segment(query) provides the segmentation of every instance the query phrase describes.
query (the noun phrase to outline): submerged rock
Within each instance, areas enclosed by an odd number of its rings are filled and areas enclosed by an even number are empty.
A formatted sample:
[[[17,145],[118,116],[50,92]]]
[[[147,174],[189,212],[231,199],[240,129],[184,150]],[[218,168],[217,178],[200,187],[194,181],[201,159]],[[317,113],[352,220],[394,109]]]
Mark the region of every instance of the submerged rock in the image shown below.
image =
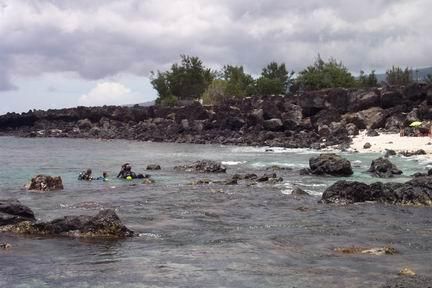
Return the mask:
[[[398,252],[395,248],[390,246],[380,247],[375,247],[371,248],[363,247],[351,246],[353,247],[340,247],[333,249],[337,252],[345,254],[367,254],[376,256],[391,255],[397,254]]]
[[[6,242],[0,242],[0,249],[9,249],[13,246],[12,245]]]
[[[146,170],[161,170],[161,166],[157,164],[151,164],[147,166]]]
[[[282,177],[278,177],[276,173],[271,173],[273,174],[265,174],[257,179],[256,180],[257,182],[261,182],[276,183],[284,181]]]
[[[403,172],[396,167],[398,166],[395,165],[389,160],[385,158],[380,157],[380,158],[373,160],[369,169],[368,168],[368,172],[373,174],[374,176],[382,178],[389,178],[394,176],[395,175],[401,175]]]
[[[404,183],[384,183],[378,182],[368,185],[364,183],[353,181],[338,181],[325,190],[320,201],[322,203],[350,204],[359,202],[374,201],[392,204],[417,205],[432,206],[432,177],[419,177]]]
[[[428,154],[422,149],[418,149],[420,150],[412,151],[403,151],[399,153],[401,155],[407,157],[415,156],[420,155],[424,155]]]
[[[396,155],[396,151],[395,151],[391,149],[385,149],[386,153],[385,151],[384,157],[387,158],[391,157],[389,156],[394,156]]]
[[[26,221],[35,221],[35,217],[32,210],[15,199],[9,199],[7,200],[0,200],[0,226],[5,225],[10,225],[15,224]]]
[[[317,175],[321,175],[344,176],[351,176],[353,173],[350,161],[340,156],[333,153],[329,153],[327,154],[321,154],[317,157],[313,157],[309,159],[310,171],[311,173]]]
[[[431,282],[432,284],[432,277],[418,276],[400,276],[396,278],[388,281],[380,288],[428,288],[432,287]]]
[[[224,166],[219,162],[208,160],[201,160],[203,161],[198,161],[188,165],[183,165],[174,167],[175,170],[177,170],[189,172],[212,173],[225,173],[226,171],[226,167]]]
[[[31,179],[31,181],[28,185],[28,190],[45,191],[63,190],[64,188],[62,181],[62,178],[59,176],[54,177],[46,175],[37,175]]]
[[[298,187],[296,187],[292,190],[291,195],[298,196],[309,196],[311,195],[302,189]]]
[[[3,209],[2,213],[22,218],[15,218],[16,221],[0,222],[0,232],[10,232],[19,234],[38,235],[52,235],[80,237],[97,237],[120,238],[133,236],[133,232],[123,225],[116,213],[112,209],[102,210],[97,215],[93,216],[82,215],[78,216],[67,216],[48,222],[35,222],[34,215],[30,208],[20,204],[17,200],[9,200],[5,201],[0,201],[4,207],[12,207],[12,209]],[[12,205],[6,203],[12,203]]]

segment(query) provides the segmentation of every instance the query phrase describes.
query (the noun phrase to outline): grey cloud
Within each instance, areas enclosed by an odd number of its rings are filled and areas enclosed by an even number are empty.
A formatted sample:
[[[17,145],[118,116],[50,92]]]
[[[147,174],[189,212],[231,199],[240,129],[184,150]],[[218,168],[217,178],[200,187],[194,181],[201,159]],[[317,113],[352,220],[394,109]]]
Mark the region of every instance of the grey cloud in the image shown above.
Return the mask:
[[[244,64],[250,73],[258,73],[265,64],[273,60],[284,61],[290,69],[299,70],[310,64],[318,53],[325,57],[332,56],[342,61],[354,72],[364,69],[383,70],[392,65],[425,66],[432,64],[429,52],[432,48],[432,40],[427,37],[432,21],[428,14],[432,7],[432,3],[427,0],[368,0],[362,1],[328,0],[291,1],[283,0],[252,1],[168,0],[153,1],[123,0],[22,0],[0,0],[0,54],[4,60],[0,60],[0,90],[12,89],[11,75],[37,75],[47,72],[74,72],[86,79],[98,79],[125,72],[146,76],[150,70],[164,69],[177,60],[180,53],[200,56],[209,65]]]

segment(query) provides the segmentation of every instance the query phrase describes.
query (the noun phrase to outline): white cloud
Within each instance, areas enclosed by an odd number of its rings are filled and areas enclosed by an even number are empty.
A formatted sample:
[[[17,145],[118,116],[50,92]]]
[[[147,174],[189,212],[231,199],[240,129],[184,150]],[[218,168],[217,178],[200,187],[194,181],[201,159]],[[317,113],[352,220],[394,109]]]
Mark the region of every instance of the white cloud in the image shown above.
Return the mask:
[[[250,73],[259,73],[262,67],[272,60],[285,62],[289,68],[298,71],[312,62],[318,52],[325,58],[332,56],[343,62],[353,72],[372,69],[381,71],[393,65],[417,67],[432,65],[432,38],[428,37],[432,23],[432,0],[305,0],[235,0],[91,0],[0,0],[0,90],[13,89],[12,76],[33,76],[49,73],[75,72],[84,79],[99,80],[121,73],[129,73],[146,77],[150,70],[164,69],[178,60],[181,53],[198,56],[210,65],[243,64]]]
[[[93,89],[86,94],[82,95],[78,100],[78,104],[82,106],[95,106],[112,105],[116,105],[135,104],[143,101],[142,97],[138,94],[133,92],[128,88],[122,84],[117,82],[103,82],[97,84]]]

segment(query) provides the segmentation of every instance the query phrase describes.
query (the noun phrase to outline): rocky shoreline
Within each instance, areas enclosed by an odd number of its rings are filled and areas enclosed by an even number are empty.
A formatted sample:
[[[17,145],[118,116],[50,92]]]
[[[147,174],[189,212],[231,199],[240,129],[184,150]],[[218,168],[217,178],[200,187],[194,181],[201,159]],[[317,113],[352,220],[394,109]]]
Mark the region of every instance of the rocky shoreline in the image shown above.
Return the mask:
[[[231,100],[217,106],[206,106],[196,102],[180,107],[141,106],[125,107],[121,106],[81,107],[43,111],[35,110],[20,114],[10,113],[0,116],[0,135],[10,135],[24,137],[51,137],[121,139],[147,141],[204,144],[225,144],[259,146],[277,146],[291,148],[312,148],[317,149],[335,145],[348,146],[351,141],[351,136],[357,135],[360,129],[370,129],[372,134],[374,129],[391,132],[399,132],[401,126],[406,126],[413,121],[432,120],[432,85],[413,84],[407,87],[389,87],[366,90],[356,89],[330,89],[306,92],[290,96],[259,96]]]

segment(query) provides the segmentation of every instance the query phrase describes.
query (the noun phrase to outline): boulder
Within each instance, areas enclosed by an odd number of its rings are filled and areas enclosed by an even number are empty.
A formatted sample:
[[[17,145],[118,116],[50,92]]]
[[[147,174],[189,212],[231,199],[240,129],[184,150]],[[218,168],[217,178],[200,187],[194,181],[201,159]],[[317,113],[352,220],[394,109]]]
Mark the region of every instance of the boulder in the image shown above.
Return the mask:
[[[391,149],[385,149],[386,153],[385,151],[384,157],[387,158],[391,157],[389,156],[394,156],[396,155],[396,151],[395,151]]]
[[[432,177],[428,176],[415,178],[405,183],[385,183],[377,182],[370,185],[360,182],[338,181],[334,184],[325,190],[320,201],[322,203],[327,203],[350,204],[359,202],[374,201],[392,204],[417,205],[432,206]]]
[[[366,133],[366,136],[372,137],[376,137],[380,135],[376,130],[372,129],[368,129]]]
[[[403,103],[403,95],[398,91],[386,91],[381,94],[381,107],[385,109],[399,105]]]
[[[224,166],[219,162],[208,160],[200,160],[202,161],[197,161],[192,164],[177,166],[173,169],[177,170],[189,172],[212,173],[225,173],[226,171],[226,167]]]
[[[370,149],[372,145],[368,142],[364,144],[363,148],[366,149]]]
[[[32,210],[15,199],[9,199],[5,200],[0,200],[0,226],[7,225],[16,224],[25,221],[35,221],[35,217]]]
[[[59,176],[51,177],[53,176],[43,175],[38,175],[32,178],[30,183],[28,186],[28,190],[45,191],[49,191],[60,190],[64,189],[62,181],[62,178]]]
[[[346,129],[348,133],[348,135],[353,136],[359,135],[359,130],[357,126],[353,123],[349,123],[346,125]]]
[[[401,175],[403,172],[396,167],[398,166],[395,165],[389,160],[385,158],[380,157],[380,158],[373,160],[369,169],[368,172],[373,174],[374,176],[382,178],[389,178],[394,176],[395,175]]]
[[[310,196],[310,194],[298,187],[296,187],[292,190],[291,195],[298,196]]]
[[[376,107],[380,105],[380,97],[377,92],[376,90],[370,91],[359,90],[357,91],[351,91],[349,94],[349,99],[348,110],[352,112],[355,112],[367,109],[372,107]]]
[[[387,118],[385,125],[385,130],[397,133],[400,131],[400,127],[404,126],[405,120],[406,117],[402,114],[396,114],[398,115],[389,116],[391,117]]]
[[[386,119],[386,115],[385,111],[381,108],[377,107],[372,107],[372,108],[359,112],[359,117],[364,119],[366,126],[367,129],[372,129],[383,128],[385,124]]]
[[[403,151],[399,153],[401,155],[407,157],[415,156],[420,155],[427,155],[427,153],[422,149],[418,149],[420,150],[412,151]]]
[[[347,124],[353,124],[359,129],[366,129],[366,118],[360,113],[347,113],[342,116],[342,121]]]
[[[351,176],[353,173],[350,161],[340,156],[333,153],[329,153],[327,154],[321,154],[317,157],[310,158],[309,163],[311,173],[317,175],[345,176]]]
[[[278,177],[276,173],[271,173],[273,174],[265,174],[257,179],[256,181],[259,182],[263,182],[276,183],[284,181],[282,177]]]
[[[265,120],[263,123],[263,125],[266,130],[273,131],[283,131],[284,126],[282,120],[278,118],[271,118],[273,119]]]
[[[92,122],[88,119],[82,119],[77,122],[77,124],[78,128],[82,130],[87,130],[91,129],[93,125],[92,126]]]
[[[161,166],[157,164],[151,164],[147,166],[146,169],[147,170],[161,170]]]
[[[20,234],[39,235],[53,235],[79,237],[92,237],[115,238],[121,238],[133,236],[134,232],[125,227],[113,209],[101,210],[97,215],[93,216],[82,215],[78,216],[67,216],[47,222],[42,222],[36,223],[28,221],[19,223],[14,225],[8,225],[0,227],[0,231],[7,232],[11,232]]]

